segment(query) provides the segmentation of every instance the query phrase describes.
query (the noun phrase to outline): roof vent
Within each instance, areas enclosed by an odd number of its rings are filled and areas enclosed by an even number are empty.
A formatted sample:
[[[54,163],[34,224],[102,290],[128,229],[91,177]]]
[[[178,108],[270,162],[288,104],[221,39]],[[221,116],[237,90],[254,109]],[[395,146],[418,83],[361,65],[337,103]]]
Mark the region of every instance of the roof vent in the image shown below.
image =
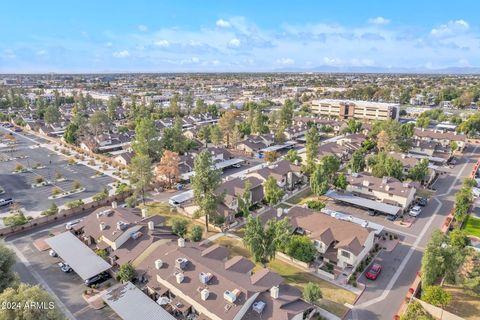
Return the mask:
[[[241,292],[237,289],[235,289],[232,291],[226,290],[223,295],[225,300],[231,303],[233,303],[235,302],[237,298],[240,293]]]
[[[117,230],[120,230],[121,231],[126,229],[127,225],[128,224],[122,221],[118,221],[116,225],[117,225]]]
[[[179,238],[177,241],[178,247],[185,247],[185,239],[183,238]]]
[[[184,274],[180,272],[179,272],[175,274],[176,280],[177,283],[179,284],[183,282],[184,278]]]
[[[147,224],[149,230],[154,230],[154,222],[153,221],[149,221]]]
[[[273,299],[278,299],[279,295],[279,287],[277,286],[275,286],[270,289],[270,294]]]
[[[362,183],[362,185],[368,187],[369,185],[369,181],[367,180],[363,180]]]
[[[102,222],[101,224],[100,222],[99,228],[100,226],[100,231],[101,231],[105,230],[107,225],[106,224]]]
[[[200,292],[201,298],[204,302],[205,301],[208,299],[209,295],[209,290],[205,288],[206,289],[204,289]]]
[[[258,302],[253,303],[252,307],[253,311],[258,312],[256,313],[261,314],[263,311],[266,305],[265,302],[261,301],[256,301]]]
[[[207,272],[200,272],[199,277],[199,279],[202,284],[206,284],[210,281],[213,276],[211,273]]]
[[[135,232],[131,234],[131,238],[134,240],[135,240],[141,237],[142,236],[142,232],[138,231],[139,232]]]
[[[116,209],[117,207],[117,202],[116,201],[112,201],[111,205],[112,207],[112,209]]]
[[[157,259],[156,261],[155,259],[155,267],[157,270],[161,268],[162,268],[163,264],[163,261],[161,259]]]
[[[189,262],[189,260],[185,258],[177,258],[175,261],[175,267],[179,269],[184,270],[188,264]]]

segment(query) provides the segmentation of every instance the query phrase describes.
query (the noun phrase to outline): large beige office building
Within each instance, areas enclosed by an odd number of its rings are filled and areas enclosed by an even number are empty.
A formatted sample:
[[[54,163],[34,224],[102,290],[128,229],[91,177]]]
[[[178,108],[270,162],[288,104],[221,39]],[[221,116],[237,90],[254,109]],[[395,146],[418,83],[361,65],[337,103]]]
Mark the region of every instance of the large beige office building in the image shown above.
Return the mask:
[[[312,107],[312,111],[322,117],[333,117],[341,119],[351,119],[382,120],[393,119],[398,120],[399,116],[399,104],[391,103],[385,103],[365,101],[354,101],[330,99],[313,100]]]

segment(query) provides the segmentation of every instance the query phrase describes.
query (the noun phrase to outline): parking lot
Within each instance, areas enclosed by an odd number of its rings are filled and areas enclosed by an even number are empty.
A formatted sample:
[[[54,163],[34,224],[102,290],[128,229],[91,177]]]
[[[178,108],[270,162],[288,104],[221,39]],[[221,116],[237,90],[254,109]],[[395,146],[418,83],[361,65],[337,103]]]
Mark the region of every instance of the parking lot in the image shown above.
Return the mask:
[[[29,235],[19,237],[8,242],[16,252],[19,259],[15,267],[17,273],[18,272],[22,281],[34,284],[40,284],[45,288],[53,293],[60,300],[62,305],[58,307],[68,309],[66,314],[70,313],[75,318],[79,320],[102,319],[119,319],[117,315],[108,307],[98,310],[92,309],[82,297],[83,291],[87,288],[80,277],[73,272],[69,273],[65,273],[61,271],[58,264],[62,259],[52,257],[48,254],[48,250],[41,252],[33,245],[34,241],[48,235],[50,231],[49,229]],[[62,224],[53,230],[65,231],[63,223]]]
[[[0,198],[10,198],[29,214],[35,215],[46,209],[54,202],[59,206],[73,200],[88,198],[101,191],[115,180],[107,176],[95,176],[96,172],[89,167],[79,164],[69,165],[66,157],[59,155],[40,145],[48,142],[44,139],[29,135],[13,135],[15,140],[4,137],[9,134],[4,128],[0,128],[0,186],[6,191]],[[52,193],[52,188],[57,187],[63,192],[72,190],[74,181],[78,181],[86,191],[53,200],[47,199]],[[52,183],[46,186],[32,187],[39,177]],[[0,208],[0,218],[8,213],[8,207]],[[30,170],[20,173],[13,173],[18,166]],[[12,141],[16,141],[12,146],[6,143]]]

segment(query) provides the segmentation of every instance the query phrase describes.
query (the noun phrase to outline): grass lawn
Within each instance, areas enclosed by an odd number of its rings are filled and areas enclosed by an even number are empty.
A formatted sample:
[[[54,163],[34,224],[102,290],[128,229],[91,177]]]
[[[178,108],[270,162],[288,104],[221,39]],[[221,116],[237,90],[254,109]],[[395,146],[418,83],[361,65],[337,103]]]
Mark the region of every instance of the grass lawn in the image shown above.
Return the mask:
[[[464,229],[467,233],[467,235],[472,235],[480,238],[480,219],[469,215],[464,225]]]
[[[307,198],[313,195],[313,194],[310,188],[309,187],[292,197],[286,200],[286,202],[293,204],[297,204],[299,203],[306,198]]]
[[[465,319],[469,320],[480,319],[480,297],[474,293],[470,291],[463,288],[455,287],[444,286],[443,288],[452,295],[452,300],[450,304],[446,309],[448,311]]]
[[[318,284],[321,289],[324,298],[319,302],[319,306],[332,313],[340,317],[344,315],[348,308],[344,306],[344,303],[348,303],[353,304],[356,298],[355,294],[349,291],[334,285],[283,261],[276,259],[271,261],[268,265],[270,269],[285,278],[285,282],[302,290],[308,282],[313,282]],[[231,249],[231,256],[240,255],[252,260],[249,250],[244,247],[242,242],[226,236],[217,239],[213,242]],[[254,270],[255,271],[263,267],[258,263]]]
[[[166,219],[165,224],[170,227],[172,218],[177,217],[183,218],[189,220],[191,224],[200,225],[204,230],[205,224],[198,221],[190,218],[178,212],[167,203],[163,202],[149,202],[145,205],[147,208],[147,212],[149,216],[154,215],[158,215],[162,216]],[[208,233],[203,232],[203,240],[217,233],[216,231],[212,231],[212,228],[210,228]],[[143,208],[143,203],[138,207]]]

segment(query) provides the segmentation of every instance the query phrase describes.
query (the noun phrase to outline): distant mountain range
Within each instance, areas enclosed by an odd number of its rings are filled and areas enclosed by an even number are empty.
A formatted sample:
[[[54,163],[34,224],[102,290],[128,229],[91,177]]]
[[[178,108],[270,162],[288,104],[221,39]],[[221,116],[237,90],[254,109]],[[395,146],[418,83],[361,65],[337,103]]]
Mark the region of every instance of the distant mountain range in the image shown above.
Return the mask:
[[[396,73],[419,74],[480,74],[480,67],[452,67],[435,69],[423,68],[397,68],[375,67],[361,66],[363,67],[350,66],[340,67],[324,65],[311,68],[287,67],[275,69],[274,72],[313,72],[336,73]]]

